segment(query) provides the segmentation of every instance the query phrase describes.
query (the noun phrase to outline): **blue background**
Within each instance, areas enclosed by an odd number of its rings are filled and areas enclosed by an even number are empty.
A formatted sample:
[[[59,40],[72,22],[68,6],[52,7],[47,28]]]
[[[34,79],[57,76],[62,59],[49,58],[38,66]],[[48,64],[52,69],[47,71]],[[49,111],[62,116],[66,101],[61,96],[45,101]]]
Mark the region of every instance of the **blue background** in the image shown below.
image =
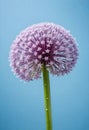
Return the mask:
[[[66,28],[66,29],[71,30],[72,35],[76,38],[79,45],[79,59],[75,67],[71,73],[66,76],[60,77],[50,76],[51,86],[52,106],[53,126],[53,130],[89,130],[89,1],[87,0],[43,0],[45,1],[39,0],[0,0],[0,130],[45,130],[45,120],[43,92],[42,79],[37,80],[27,83],[21,82],[20,79],[16,78],[11,71],[8,60],[9,53],[12,42],[17,34],[22,30],[31,25],[35,23],[44,22],[52,22],[60,24]]]

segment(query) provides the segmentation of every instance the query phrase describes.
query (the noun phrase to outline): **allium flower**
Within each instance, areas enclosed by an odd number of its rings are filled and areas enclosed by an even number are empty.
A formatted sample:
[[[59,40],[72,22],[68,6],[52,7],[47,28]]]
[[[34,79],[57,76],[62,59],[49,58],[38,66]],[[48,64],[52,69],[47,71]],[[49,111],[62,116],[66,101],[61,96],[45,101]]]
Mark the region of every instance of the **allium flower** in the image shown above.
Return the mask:
[[[33,79],[39,78],[41,74],[42,64],[46,64],[45,65],[49,72],[55,75],[62,75],[67,73],[71,71],[76,62],[78,55],[78,51],[76,46],[76,42],[70,33],[65,29],[62,26],[56,25],[52,23],[40,23],[27,28],[18,35],[14,41],[11,47],[10,56],[10,64],[14,73],[24,80],[29,81]]]

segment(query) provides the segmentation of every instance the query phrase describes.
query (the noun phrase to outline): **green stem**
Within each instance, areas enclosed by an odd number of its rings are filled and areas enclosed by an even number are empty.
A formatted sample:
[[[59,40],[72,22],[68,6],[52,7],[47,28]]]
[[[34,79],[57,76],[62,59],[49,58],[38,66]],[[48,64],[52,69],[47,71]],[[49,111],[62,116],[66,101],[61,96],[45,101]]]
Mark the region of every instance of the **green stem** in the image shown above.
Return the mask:
[[[42,66],[43,74],[43,78],[44,92],[44,98],[45,106],[46,120],[46,130],[52,130],[52,119],[51,106],[51,100],[50,91],[50,87],[49,74],[48,70],[47,70],[45,65]]]

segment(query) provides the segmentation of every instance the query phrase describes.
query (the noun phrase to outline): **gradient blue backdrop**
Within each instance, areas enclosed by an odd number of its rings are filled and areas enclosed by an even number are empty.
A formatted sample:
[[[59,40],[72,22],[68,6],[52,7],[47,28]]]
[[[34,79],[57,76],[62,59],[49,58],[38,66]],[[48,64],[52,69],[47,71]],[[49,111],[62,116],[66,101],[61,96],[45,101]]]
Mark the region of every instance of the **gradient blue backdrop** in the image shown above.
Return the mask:
[[[60,77],[50,76],[51,86],[52,105],[53,123],[53,130],[89,130],[89,52],[89,1],[87,0],[43,0],[45,1],[39,0],[0,0],[0,130],[45,130],[45,118],[43,96],[43,92],[42,79],[36,80],[32,82],[26,83],[22,82],[13,75],[9,66],[8,57],[10,49],[12,42],[17,34],[26,27],[35,23],[44,22],[46,21],[55,23],[60,24],[69,30],[71,30],[71,32],[76,39],[79,44],[79,59],[76,66],[70,74],[66,76]]]

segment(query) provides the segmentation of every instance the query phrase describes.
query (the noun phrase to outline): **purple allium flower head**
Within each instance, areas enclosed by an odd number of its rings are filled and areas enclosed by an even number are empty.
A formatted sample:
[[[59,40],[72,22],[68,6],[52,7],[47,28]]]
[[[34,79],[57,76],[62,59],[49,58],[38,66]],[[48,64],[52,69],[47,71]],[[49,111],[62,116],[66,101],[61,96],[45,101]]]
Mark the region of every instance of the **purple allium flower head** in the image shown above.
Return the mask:
[[[55,75],[62,75],[70,72],[75,64],[78,57],[78,52],[76,44],[76,42],[70,33],[65,29],[62,26],[56,25],[52,23],[41,23],[29,27],[27,28],[18,35],[14,41],[11,47],[10,56],[10,64],[14,73],[20,77],[22,79],[26,81],[30,81],[30,80],[39,78],[41,74],[41,72],[42,64],[46,64],[45,65],[49,71],[51,73]]]

